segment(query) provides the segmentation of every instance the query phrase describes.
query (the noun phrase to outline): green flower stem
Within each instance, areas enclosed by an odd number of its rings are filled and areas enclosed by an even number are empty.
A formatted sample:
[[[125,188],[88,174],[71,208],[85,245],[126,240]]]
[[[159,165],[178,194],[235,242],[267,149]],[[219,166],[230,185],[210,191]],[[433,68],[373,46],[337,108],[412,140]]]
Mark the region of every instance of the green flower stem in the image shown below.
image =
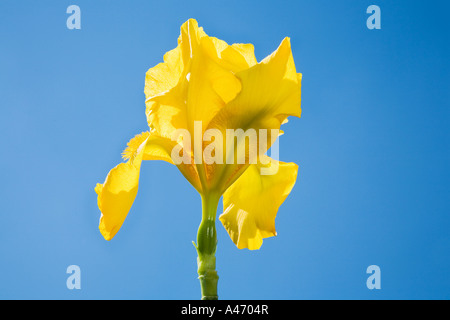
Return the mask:
[[[215,255],[217,243],[216,229],[215,225],[216,213],[220,196],[216,194],[207,194],[202,196],[202,220],[198,230],[196,247],[198,255],[197,261],[198,267],[198,272],[201,288],[202,296],[202,300],[218,300],[217,289],[218,277],[216,269],[216,260]]]

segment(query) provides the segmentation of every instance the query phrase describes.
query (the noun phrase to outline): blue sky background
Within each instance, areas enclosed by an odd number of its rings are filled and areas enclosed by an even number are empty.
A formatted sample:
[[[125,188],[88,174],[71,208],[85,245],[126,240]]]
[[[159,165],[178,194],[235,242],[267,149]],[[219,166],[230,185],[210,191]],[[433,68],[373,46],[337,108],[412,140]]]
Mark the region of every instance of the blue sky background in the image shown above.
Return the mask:
[[[302,119],[290,119],[280,140],[280,160],[296,162],[300,166],[298,180],[290,196],[280,208],[276,222],[278,237],[266,239],[260,251],[238,250],[218,221],[217,267],[219,274],[219,296],[223,299],[450,299],[449,134],[449,3],[445,1],[201,1],[20,1],[4,0],[0,2],[0,180],[0,299],[199,299],[200,290],[196,272],[196,252],[193,246],[201,216],[201,198],[174,166],[161,162],[143,162],[138,196],[119,234],[110,242],[105,241],[97,229],[99,216],[94,188],[121,159],[120,155],[130,137],[147,129],[143,89],[146,70],[162,61],[163,53],[175,47],[181,24],[189,18],[195,18],[208,34],[230,42],[253,42],[258,61],[274,51],[285,36],[290,36],[297,70],[303,74]],[[81,30],[66,29],[66,8],[73,3],[81,7]],[[73,263],[81,267],[81,290],[66,289],[66,268]],[[373,264],[381,267],[381,290],[366,289],[366,268]],[[366,8],[373,3],[381,7],[381,30],[368,30]]]

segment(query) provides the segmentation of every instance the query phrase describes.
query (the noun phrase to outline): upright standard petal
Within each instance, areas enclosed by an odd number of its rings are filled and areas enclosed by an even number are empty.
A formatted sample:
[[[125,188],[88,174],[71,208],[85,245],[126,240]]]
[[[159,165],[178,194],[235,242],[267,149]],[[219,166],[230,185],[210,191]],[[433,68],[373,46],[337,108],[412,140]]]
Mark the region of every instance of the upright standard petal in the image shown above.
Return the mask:
[[[298,167],[295,163],[289,163],[279,162],[268,157],[264,157],[264,164],[261,163],[249,166],[245,172],[228,188],[223,197],[224,212],[219,218],[233,241],[239,249],[247,248],[251,250],[259,249],[262,244],[264,238],[276,236],[275,219],[279,208],[291,191],[295,183],[297,175]],[[264,174],[260,174],[262,169],[270,170]]]
[[[301,113],[301,75],[297,73],[292,55],[289,37],[285,38],[276,51],[259,63],[249,68],[236,73],[237,78],[242,82],[242,89],[234,100],[229,103],[223,108],[220,111],[210,123],[209,128],[229,129],[266,128],[278,128],[288,116],[300,117]]]
[[[209,36],[200,28],[195,20],[191,19],[182,25],[177,48],[166,54],[164,63],[147,72],[146,87],[146,111],[148,123],[151,131],[162,137],[172,139],[175,132],[179,129],[187,130],[190,134],[191,140],[190,145],[194,148],[190,150],[196,160],[196,167],[202,186],[207,185],[207,173],[202,162],[203,155],[200,141],[194,142],[194,137],[196,136],[195,123],[201,122],[200,140],[209,123],[224,106],[235,98],[241,89],[241,83],[234,73],[248,67],[254,63],[253,45],[234,45],[230,46],[223,41]],[[200,148],[195,148],[196,143],[200,143]],[[171,75],[166,74],[173,70]]]
[[[278,135],[272,136],[272,129],[279,130],[281,125],[286,122],[288,116],[301,117],[301,74],[297,74],[292,54],[289,38],[285,38],[275,52],[256,65],[250,57],[246,60],[249,65],[253,64],[250,68],[244,69],[236,73],[236,77],[241,81],[242,89],[239,94],[216,114],[209,124],[208,129],[217,129],[221,131],[223,136],[227,136],[226,131],[231,129],[236,130],[254,130],[258,136],[258,142],[262,142],[259,129],[263,129],[266,134],[265,150],[258,150],[263,154],[268,150]],[[247,153],[246,164],[238,164],[232,159],[226,158],[226,154],[234,156],[240,152],[237,148],[251,148],[247,143],[230,143],[224,143],[223,157],[223,164],[211,164],[207,170],[213,174],[210,179],[212,185],[221,184],[224,191],[242,173],[251,161],[248,150],[243,152]],[[253,54],[245,54],[247,58]],[[233,57],[236,54],[228,54]],[[227,148],[234,148],[232,151]]]
[[[228,102],[235,98],[241,88],[239,79],[234,76],[235,68],[231,70],[232,63],[221,58],[221,52],[225,51],[229,46],[223,41],[208,36],[193,18],[182,25],[177,47],[164,55],[164,62],[151,69],[147,72],[145,89],[146,97],[146,112],[149,125],[151,129],[155,129],[160,136],[170,137],[175,129],[187,129],[193,134],[194,121],[202,121],[204,129],[217,112]]]
[[[183,69],[183,63],[181,53],[181,49],[182,48],[178,47],[166,53],[163,58],[164,62],[159,64],[154,67],[149,69],[146,73],[144,92],[146,97],[150,97],[158,95],[173,88],[178,82],[181,76]]]

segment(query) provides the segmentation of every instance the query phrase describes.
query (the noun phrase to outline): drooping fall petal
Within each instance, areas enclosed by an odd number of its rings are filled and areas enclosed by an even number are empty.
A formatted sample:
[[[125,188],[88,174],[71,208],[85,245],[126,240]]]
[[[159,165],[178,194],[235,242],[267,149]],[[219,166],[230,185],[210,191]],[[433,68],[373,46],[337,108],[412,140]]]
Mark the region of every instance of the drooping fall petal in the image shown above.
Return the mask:
[[[279,162],[266,156],[263,157],[264,163],[250,165],[240,177],[228,188],[223,197],[224,212],[219,218],[233,241],[239,249],[247,248],[251,250],[259,249],[262,244],[264,238],[270,237],[276,235],[275,224],[275,219],[279,208],[286,198],[292,189],[295,183],[297,175],[298,167],[295,163],[289,163]]]
[[[140,167],[143,160],[162,160],[172,164],[171,151],[178,142],[151,134],[147,131],[137,135],[127,143],[127,147],[122,154],[124,159],[128,162],[119,164],[109,172],[103,184],[97,184],[95,190],[98,195],[98,206],[102,214],[100,220],[99,229],[106,240],[111,240],[120,228],[129,212],[137,194],[139,181]],[[178,167],[187,180],[200,192],[201,188],[197,173],[194,166],[182,163]]]
[[[98,196],[97,198],[98,206],[102,214],[100,220],[99,228],[101,233],[106,240],[111,240],[121,227],[136,197],[138,189],[140,169],[141,163],[144,155],[145,147],[148,138],[141,142],[138,148],[134,150],[130,150],[135,147],[136,142],[141,140],[142,135],[136,137],[129,142],[128,147],[123,154],[130,158],[128,162],[119,164],[109,172],[103,184],[97,184],[95,190]]]

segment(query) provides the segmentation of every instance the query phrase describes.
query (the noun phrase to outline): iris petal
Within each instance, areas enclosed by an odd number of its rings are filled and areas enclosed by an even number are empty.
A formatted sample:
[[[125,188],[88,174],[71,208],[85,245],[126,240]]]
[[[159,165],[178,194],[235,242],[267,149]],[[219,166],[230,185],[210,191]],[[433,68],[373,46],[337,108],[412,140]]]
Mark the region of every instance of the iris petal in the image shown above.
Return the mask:
[[[127,163],[122,163],[118,165],[109,172],[103,184],[97,184],[95,190],[98,195],[97,200],[99,208],[102,214],[100,220],[99,228],[101,233],[106,240],[111,240],[121,227],[137,195],[139,179],[140,169],[147,139],[145,139]]]
[[[233,241],[239,249],[247,248],[253,250],[259,249],[263,242],[263,239],[269,237],[276,235],[275,220],[279,208],[291,191],[295,183],[297,175],[298,167],[295,163],[287,163],[281,162],[265,157],[264,164],[260,163],[249,166],[245,172],[230,186],[224,194],[223,199],[224,212],[219,218]],[[274,171],[261,174],[263,168]]]
[[[177,142],[144,132],[131,139],[123,154],[128,161],[118,165],[109,172],[103,184],[97,184],[95,190],[98,195],[97,200],[99,208],[102,214],[100,220],[99,228],[101,233],[106,240],[111,240],[116,234],[124,222],[129,212],[136,197],[138,190],[140,171],[141,164],[143,160],[162,160],[173,164],[171,157],[171,151]],[[187,180],[200,192],[201,188],[197,173],[194,166],[189,164],[180,164],[178,167]]]
[[[272,136],[272,129],[279,130],[281,125],[286,122],[288,116],[301,117],[301,74],[297,74],[293,58],[289,38],[285,38],[276,51],[262,61],[236,73],[236,77],[241,81],[242,89],[237,96],[218,112],[209,124],[208,129],[220,130],[225,138],[227,130],[255,130],[258,137],[258,141],[262,140],[259,134],[261,129],[266,131],[266,150],[258,150],[263,154],[268,150],[278,135]],[[211,173],[212,185],[221,184],[223,192],[242,173],[251,161],[248,151],[251,146],[246,149],[247,156],[245,164],[230,164],[230,159],[224,159],[222,164],[213,164],[206,170]],[[224,150],[223,154],[235,155],[239,153],[238,147],[239,143],[235,143],[232,150]],[[252,53],[246,53],[247,58],[252,64]],[[246,144],[241,144],[241,148],[247,148]],[[247,52],[252,52],[247,46]]]

